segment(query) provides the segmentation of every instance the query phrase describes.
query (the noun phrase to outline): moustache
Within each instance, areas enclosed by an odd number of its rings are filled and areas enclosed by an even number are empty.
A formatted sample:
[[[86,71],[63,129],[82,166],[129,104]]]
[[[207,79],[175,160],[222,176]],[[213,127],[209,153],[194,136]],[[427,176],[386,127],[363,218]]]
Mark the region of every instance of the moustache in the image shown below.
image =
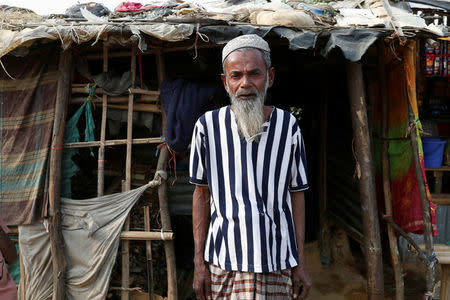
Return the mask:
[[[238,97],[247,96],[245,97],[252,96],[257,97],[261,94],[260,93],[256,88],[247,88],[249,89],[242,90],[238,90],[235,94],[235,95],[233,96]]]

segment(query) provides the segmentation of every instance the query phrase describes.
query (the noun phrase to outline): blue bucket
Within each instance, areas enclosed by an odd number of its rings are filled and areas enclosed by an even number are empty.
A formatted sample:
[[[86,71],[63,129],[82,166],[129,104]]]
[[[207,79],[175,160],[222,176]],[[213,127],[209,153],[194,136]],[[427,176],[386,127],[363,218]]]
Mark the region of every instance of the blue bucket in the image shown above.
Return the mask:
[[[422,140],[424,156],[424,162],[426,168],[440,168],[442,165],[444,150],[446,142],[447,141],[443,141],[439,138],[423,138]]]

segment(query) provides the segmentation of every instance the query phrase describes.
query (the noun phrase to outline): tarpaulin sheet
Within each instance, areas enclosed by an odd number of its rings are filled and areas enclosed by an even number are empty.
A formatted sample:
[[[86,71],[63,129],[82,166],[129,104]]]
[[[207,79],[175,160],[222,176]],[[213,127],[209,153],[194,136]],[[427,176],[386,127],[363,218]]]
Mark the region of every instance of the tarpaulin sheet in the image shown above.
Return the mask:
[[[419,128],[418,115],[418,109],[416,95],[414,57],[415,47],[412,40],[405,47],[397,48],[397,55],[403,59],[401,64],[396,57],[387,55],[388,49],[384,49],[386,53],[384,57],[389,57],[386,63],[386,78],[388,102],[388,137],[389,141],[388,152],[389,157],[391,190],[394,222],[406,232],[424,234],[424,226],[419,188],[416,175],[412,146],[409,137],[409,120],[408,105],[410,105],[417,121],[417,128]],[[384,207],[382,184],[381,153],[380,139],[374,139],[374,155],[377,184],[377,195],[379,202],[379,207]],[[435,218],[436,214],[436,207],[431,201],[431,197],[426,179],[422,145],[421,139],[419,137],[419,157],[421,168],[425,181],[427,197],[430,207],[434,233],[436,234]],[[381,110],[380,97],[375,97],[378,102],[374,107],[374,131],[381,137]]]
[[[0,158],[0,214],[6,224],[11,225],[29,224],[46,215],[46,204],[48,200],[47,188],[48,169],[50,149],[54,119],[54,109],[56,100],[58,55],[59,47],[53,46],[44,46],[34,50],[26,57],[20,58],[9,56],[1,58],[5,68],[14,79],[9,78],[4,71],[0,71],[0,145],[1,149]]]
[[[82,200],[77,200],[61,198],[62,232],[65,244],[64,251],[67,263],[66,282],[66,297],[70,300],[105,300],[108,290],[110,274],[114,265],[120,239],[121,229],[130,210],[149,185],[148,184],[131,191]],[[51,299],[53,286],[53,276],[49,234],[47,228],[49,223],[45,220],[29,225],[19,226],[19,242],[25,273],[25,300],[40,300]]]
[[[330,36],[326,45],[321,52],[323,56],[328,56],[329,52],[336,47],[340,48],[346,59],[353,62],[359,61],[364,54],[367,50],[382,34],[382,32],[371,29],[359,29],[353,28],[351,29],[345,29],[335,30],[330,32]]]
[[[297,30],[285,27],[275,27],[269,26],[261,27],[257,27],[250,25],[236,25],[234,26],[205,26],[200,28],[200,33],[205,34],[211,42],[218,44],[225,44],[230,40],[240,35],[251,34],[255,34],[259,36],[264,37],[271,32],[279,36],[288,40],[290,50],[307,49],[314,49],[319,33],[305,30]]]

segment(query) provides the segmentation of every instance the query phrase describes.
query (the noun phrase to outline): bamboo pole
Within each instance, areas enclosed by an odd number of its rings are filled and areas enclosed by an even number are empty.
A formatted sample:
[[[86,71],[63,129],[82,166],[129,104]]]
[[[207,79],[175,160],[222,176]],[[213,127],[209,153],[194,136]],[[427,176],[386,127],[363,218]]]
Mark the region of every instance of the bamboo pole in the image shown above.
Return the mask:
[[[108,96],[108,103],[113,104],[121,104],[128,103],[128,96]],[[140,103],[150,103],[154,104],[158,102],[159,102],[159,98],[160,97],[156,96],[143,95],[142,98],[143,101],[140,101]],[[81,96],[78,97],[72,97],[71,101],[69,102],[72,104],[81,104],[85,102],[87,97]],[[90,101],[92,101],[96,104],[102,105],[103,102],[102,99],[97,99],[95,98]]]
[[[158,97],[160,96],[160,91],[154,91],[146,90],[138,88],[131,88],[126,91],[130,94],[140,94],[149,96]],[[73,84],[72,87],[72,94],[80,93],[83,94],[89,94],[90,90],[86,88],[86,84]],[[95,93],[98,94],[105,94],[104,90],[101,88],[95,88]]]
[[[161,113],[162,111],[162,109],[160,105],[151,104],[137,103],[135,105],[134,103],[133,110],[135,111],[144,112],[157,113]],[[128,106],[122,105],[108,105],[109,108],[123,110],[127,110],[128,108]]]
[[[98,152],[98,177],[97,192],[97,196],[99,197],[103,196],[104,192],[104,173],[105,151],[105,143],[104,145],[105,140],[106,130],[107,108],[108,96],[105,94],[103,94],[102,99],[102,112],[101,127],[100,142],[100,146]],[[103,71],[104,73],[108,72],[108,47],[106,41],[103,44]]]
[[[99,147],[101,142],[99,141],[90,141],[92,142],[88,142],[68,143],[64,144],[64,148],[67,149],[76,148],[80,148]],[[132,139],[132,144],[154,144],[156,143],[158,144],[164,141],[162,139],[161,137],[155,137],[153,138],[144,138]],[[127,144],[127,140],[125,139],[118,139],[116,140],[107,140],[104,142],[106,146],[110,146],[123,145]]]
[[[432,227],[430,206],[428,200],[425,184],[425,180],[423,175],[419,157],[419,149],[417,131],[414,125],[410,132],[410,136],[413,154],[415,170],[418,184],[421,202],[423,220],[424,224],[425,232],[424,236],[425,248],[425,253],[428,258],[430,258],[434,252],[433,247],[433,231]],[[435,272],[434,261],[430,261],[427,265],[426,276],[426,285],[428,293],[432,293],[434,288],[435,276]],[[415,124],[415,118],[411,106],[410,102],[406,96],[407,100],[410,124]]]
[[[60,193],[61,161],[64,132],[68,103],[70,95],[72,68],[72,55],[70,50],[61,52],[59,60],[58,75],[55,110],[55,120],[53,130],[50,158],[49,187],[50,220],[49,229],[48,227],[50,240],[52,257],[53,275],[53,300],[65,300],[65,292],[66,270],[67,266],[64,254],[64,242],[61,230]]]
[[[354,137],[356,148],[356,155],[363,221],[364,239],[365,253],[367,265],[368,300],[380,300],[384,299],[384,286],[381,250],[380,233],[378,219],[378,214],[375,191],[375,183],[372,148],[368,128],[367,113],[362,70],[361,63],[357,62],[347,62],[347,77],[351,108]]]
[[[167,241],[164,243],[166,258],[166,262],[168,277],[168,300],[178,300],[177,291],[177,285],[176,266],[174,246],[173,241]],[[169,213],[167,193],[167,180],[163,178],[161,180],[161,184],[158,188],[158,192],[162,227],[164,231],[172,231],[171,222]],[[160,154],[157,165],[157,170],[167,172],[168,154],[167,146],[160,149]],[[164,64],[162,52],[160,51],[156,53],[157,70],[159,85],[161,86],[164,76]],[[162,118],[162,125],[161,129],[163,133],[166,125],[166,117],[163,111]]]
[[[126,157],[125,182],[124,187],[125,191],[129,191],[131,188],[131,164],[132,144],[133,110],[133,101],[134,95],[129,93],[128,109],[127,122],[127,142]],[[129,291],[127,290],[129,287],[129,241],[125,240],[122,243],[122,286],[125,290],[122,290],[121,299],[124,300],[129,300]],[[132,80],[131,87],[133,88],[135,83],[136,71],[136,51],[137,47],[134,43],[132,47],[131,60],[131,66]],[[125,230],[129,230],[130,226],[130,219],[128,215],[125,224]]]
[[[146,247],[147,269],[147,282],[148,286],[149,300],[153,300],[154,289],[153,278],[153,271],[152,252],[151,241],[146,241]],[[150,215],[149,206],[144,206],[143,211],[144,209],[144,223],[145,231],[150,232]]]
[[[382,140],[382,149],[381,153],[383,186],[385,205],[386,214],[393,217],[393,209],[391,192],[390,169],[388,149],[389,144],[388,135],[388,125],[389,115],[388,102],[385,65],[386,61],[384,55],[384,51],[383,44],[380,43],[378,49],[378,56],[379,60],[378,67],[380,82],[380,92],[382,104],[382,114],[381,112],[382,124],[381,132]],[[404,287],[403,272],[399,254],[397,239],[392,225],[388,225],[387,227],[391,258],[394,273],[396,289],[395,288],[396,296],[396,300],[404,300]]]
[[[172,232],[150,231],[152,232],[142,231],[122,231],[120,237],[123,240],[130,240],[149,241],[153,240],[162,241],[168,241],[173,240],[174,235]]]

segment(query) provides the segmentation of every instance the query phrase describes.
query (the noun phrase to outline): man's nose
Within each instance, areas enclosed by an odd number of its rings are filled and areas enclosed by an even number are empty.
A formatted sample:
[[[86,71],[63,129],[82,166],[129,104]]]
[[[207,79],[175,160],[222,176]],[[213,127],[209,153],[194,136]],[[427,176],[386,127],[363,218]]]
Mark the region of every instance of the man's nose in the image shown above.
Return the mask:
[[[251,86],[251,81],[248,75],[243,75],[242,77],[241,84],[241,88],[247,88]]]

